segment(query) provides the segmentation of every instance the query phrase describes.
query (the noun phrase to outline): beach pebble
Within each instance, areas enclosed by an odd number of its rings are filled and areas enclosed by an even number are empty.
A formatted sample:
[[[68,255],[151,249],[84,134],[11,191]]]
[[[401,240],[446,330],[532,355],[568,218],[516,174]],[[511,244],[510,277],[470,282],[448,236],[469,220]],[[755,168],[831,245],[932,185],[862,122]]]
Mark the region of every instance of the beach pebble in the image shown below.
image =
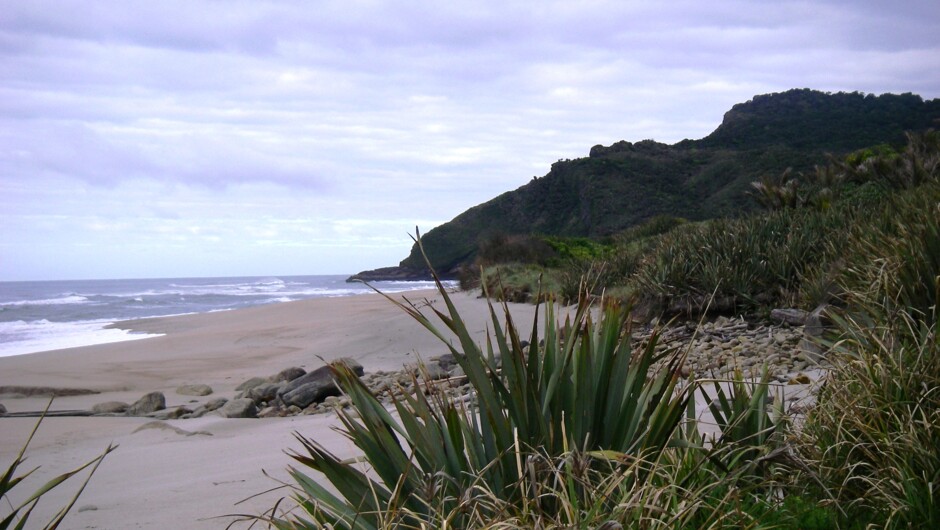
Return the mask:
[[[213,393],[213,389],[209,385],[203,384],[185,384],[178,387],[177,386],[176,393],[181,395],[198,396],[205,396]]]
[[[79,507],[77,511],[79,513],[89,511],[97,511],[98,507],[94,505],[84,505],[80,507]]]
[[[7,412],[7,411],[6,407],[1,404],[0,405],[0,414],[6,414]]]

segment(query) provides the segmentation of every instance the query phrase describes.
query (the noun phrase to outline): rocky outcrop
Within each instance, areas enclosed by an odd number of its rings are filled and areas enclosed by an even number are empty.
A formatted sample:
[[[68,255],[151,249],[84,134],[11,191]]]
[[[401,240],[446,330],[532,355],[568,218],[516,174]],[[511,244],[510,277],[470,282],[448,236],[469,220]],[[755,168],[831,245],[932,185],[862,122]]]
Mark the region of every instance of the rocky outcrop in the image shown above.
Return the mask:
[[[419,269],[407,267],[395,266],[363,271],[347,278],[347,282],[363,281],[367,282],[384,281],[427,281],[433,279],[429,271],[425,268]]]

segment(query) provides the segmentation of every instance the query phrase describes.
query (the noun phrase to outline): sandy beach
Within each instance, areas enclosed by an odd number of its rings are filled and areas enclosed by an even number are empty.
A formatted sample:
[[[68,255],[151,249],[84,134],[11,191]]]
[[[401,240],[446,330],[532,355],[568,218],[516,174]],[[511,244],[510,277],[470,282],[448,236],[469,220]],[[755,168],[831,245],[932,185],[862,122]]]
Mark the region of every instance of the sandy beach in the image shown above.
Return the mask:
[[[94,404],[113,400],[131,402],[151,391],[164,392],[168,407],[222,397],[233,398],[236,386],[253,376],[269,376],[286,367],[298,366],[311,370],[339,357],[357,359],[367,371],[400,369],[404,364],[446,353],[446,347],[400,309],[376,294],[281,303],[231,311],[123,322],[120,326],[134,331],[164,334],[153,338],[0,358],[0,386],[33,386],[92,389],[98,394],[55,398],[52,410],[89,410]],[[277,480],[287,480],[286,467],[292,462],[284,450],[300,447],[293,437],[295,431],[325,442],[340,455],[353,453],[352,445],[332,429],[336,417],[324,415],[261,419],[227,419],[212,415],[194,419],[162,422],[174,428],[140,428],[154,420],[136,417],[53,417],[44,420],[28,451],[28,462],[20,471],[42,466],[16,493],[23,496],[48,479],[69,470],[101,453],[110,442],[120,446],[104,461],[61,529],[177,528],[182,529],[224,528],[233,519],[216,517],[239,513],[260,514],[290,492],[283,489],[252,497],[278,486]],[[30,431],[36,418],[0,418],[0,466],[8,466]],[[486,301],[466,292],[451,295],[470,328],[482,341],[487,328]],[[33,517],[41,522],[69,499],[78,484],[66,485],[42,500]],[[0,401],[10,413],[41,410],[49,398],[2,396]],[[209,384],[214,394],[197,398],[175,394],[175,388],[184,383]],[[511,310],[516,323],[529,333],[534,306],[512,304]],[[436,290],[406,293],[408,299],[443,306]]]

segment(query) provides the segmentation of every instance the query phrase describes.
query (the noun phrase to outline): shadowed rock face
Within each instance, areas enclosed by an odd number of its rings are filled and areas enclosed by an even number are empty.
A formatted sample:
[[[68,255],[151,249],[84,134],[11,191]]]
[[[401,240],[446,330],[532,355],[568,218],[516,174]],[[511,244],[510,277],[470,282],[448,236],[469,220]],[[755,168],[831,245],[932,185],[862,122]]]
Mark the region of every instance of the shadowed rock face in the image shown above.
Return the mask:
[[[129,416],[143,416],[156,411],[166,409],[165,395],[160,392],[152,392],[145,395],[127,409],[126,414]]]
[[[226,402],[218,411],[221,416],[227,418],[253,418],[257,417],[257,409],[255,404],[251,399],[245,398],[236,399]]]
[[[324,366],[303,375],[289,382],[278,391],[277,396],[287,408],[292,405],[302,409],[314,403],[322,401],[327,397],[340,395],[340,390],[333,379],[333,375],[328,366]],[[358,375],[362,376],[364,372],[363,368],[356,360],[345,358],[337,361],[345,364]]]

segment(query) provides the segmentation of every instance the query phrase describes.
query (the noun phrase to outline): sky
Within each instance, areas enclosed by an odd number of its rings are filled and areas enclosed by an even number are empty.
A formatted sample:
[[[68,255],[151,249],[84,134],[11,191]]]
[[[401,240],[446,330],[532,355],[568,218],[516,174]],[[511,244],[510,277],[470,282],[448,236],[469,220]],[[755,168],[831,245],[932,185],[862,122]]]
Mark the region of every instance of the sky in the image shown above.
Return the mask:
[[[882,94],[912,92],[928,99],[940,97],[940,2],[930,1],[565,1],[267,1],[3,0],[0,4],[0,281],[69,279],[314,274],[345,274],[396,264],[408,254],[416,226],[424,232],[470,208],[547,173],[555,160],[587,156],[592,145],[651,139],[667,143],[704,137],[719,125],[725,111],[755,95],[801,88]]]

